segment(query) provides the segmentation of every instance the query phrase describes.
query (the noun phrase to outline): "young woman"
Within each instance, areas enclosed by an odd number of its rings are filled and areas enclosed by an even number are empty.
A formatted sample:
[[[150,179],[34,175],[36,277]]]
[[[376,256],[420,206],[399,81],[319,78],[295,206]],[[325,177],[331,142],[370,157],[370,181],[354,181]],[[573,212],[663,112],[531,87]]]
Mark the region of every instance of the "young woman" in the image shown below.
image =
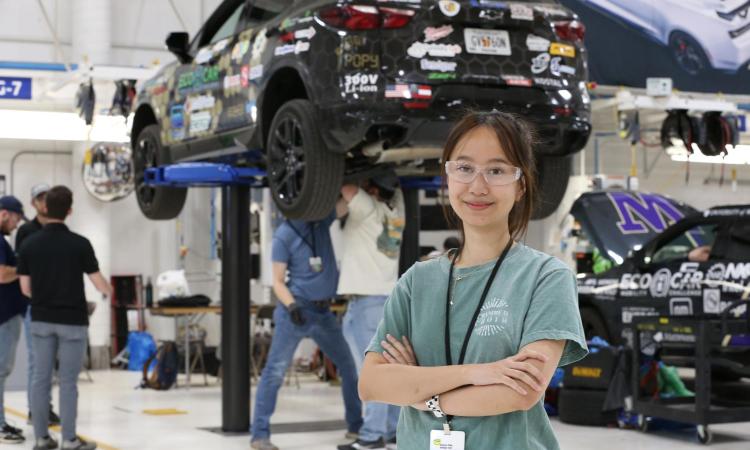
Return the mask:
[[[572,272],[560,261],[514,241],[525,233],[534,205],[536,191],[531,136],[527,127],[513,115],[495,112],[467,114],[450,132],[442,158],[451,208],[463,235],[462,246],[442,257],[416,264],[402,276],[386,304],[384,318],[369,348],[360,377],[359,390],[362,400],[402,405],[397,437],[399,449],[413,450],[451,448],[455,450],[550,449],[559,448],[542,403],[544,391],[557,367],[579,360],[588,353],[577,305],[576,281]]]

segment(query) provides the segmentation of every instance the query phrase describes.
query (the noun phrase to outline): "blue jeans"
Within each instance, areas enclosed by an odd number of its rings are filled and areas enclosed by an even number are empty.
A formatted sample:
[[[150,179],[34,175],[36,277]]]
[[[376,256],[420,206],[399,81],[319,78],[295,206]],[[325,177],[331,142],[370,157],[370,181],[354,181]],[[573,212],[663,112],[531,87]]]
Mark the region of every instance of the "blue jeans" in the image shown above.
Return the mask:
[[[356,296],[349,301],[348,308],[343,320],[343,332],[346,340],[354,357],[358,373],[360,372],[364,361],[365,353],[372,339],[375,335],[379,324],[383,317],[386,296]],[[368,442],[377,440],[382,437],[387,440],[395,436],[400,412],[399,406],[376,402],[366,402],[364,409],[364,422],[359,434],[360,439]]]
[[[17,344],[20,337],[21,324],[22,320],[21,315],[16,315],[0,325],[0,428],[5,425],[4,394],[6,380],[13,370],[15,361]]]
[[[311,337],[336,366],[342,381],[342,392],[345,408],[345,417],[349,431],[358,432],[362,424],[362,412],[357,390],[357,375],[354,362],[345,342],[339,325],[334,314],[326,307],[318,306],[313,302],[297,301],[301,308],[305,322],[301,327],[292,323],[288,310],[281,304],[277,305],[273,315],[275,326],[274,333],[266,363],[257,388],[251,432],[252,440],[265,439],[270,438],[270,419],[275,409],[278,393],[299,342],[306,337]]]
[[[52,376],[55,363],[59,358],[59,401],[62,430],[62,438],[68,441],[76,438],[76,426],[78,393],[77,384],[79,374],[82,367],[86,348],[87,326],[67,325],[33,321],[31,327],[35,369],[33,376],[32,393],[32,420],[36,438],[48,437],[48,425]]]
[[[33,351],[31,327],[31,308],[28,306],[24,319],[24,328],[27,351],[28,372],[27,375],[27,401],[29,410],[31,410],[32,403],[31,399],[34,365]]]

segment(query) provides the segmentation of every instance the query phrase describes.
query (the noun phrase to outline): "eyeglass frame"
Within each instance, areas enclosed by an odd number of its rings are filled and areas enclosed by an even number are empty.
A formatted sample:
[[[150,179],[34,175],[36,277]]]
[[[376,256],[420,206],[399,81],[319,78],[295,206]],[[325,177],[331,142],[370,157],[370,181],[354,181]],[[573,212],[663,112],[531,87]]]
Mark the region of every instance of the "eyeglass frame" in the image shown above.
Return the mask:
[[[454,180],[462,184],[470,184],[474,182],[479,174],[481,173],[486,183],[491,186],[506,186],[511,184],[521,179],[523,175],[521,168],[510,165],[507,166],[515,169],[515,173],[513,181],[503,184],[493,184],[488,180],[486,171],[484,170],[489,166],[483,165],[476,165],[472,163],[466,163],[473,166],[474,166],[477,170],[471,181],[463,182],[458,179]],[[444,163],[444,167],[446,172],[446,175],[450,175],[448,167],[450,163],[457,163],[462,161],[453,160],[449,160]]]

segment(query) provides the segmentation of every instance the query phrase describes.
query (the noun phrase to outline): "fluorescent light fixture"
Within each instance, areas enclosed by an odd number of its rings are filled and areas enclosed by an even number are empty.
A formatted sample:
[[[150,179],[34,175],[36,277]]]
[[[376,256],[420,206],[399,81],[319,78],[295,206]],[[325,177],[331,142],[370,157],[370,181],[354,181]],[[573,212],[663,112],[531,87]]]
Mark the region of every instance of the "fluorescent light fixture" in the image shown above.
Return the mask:
[[[84,120],[75,113],[69,112],[55,112],[12,110],[0,110],[0,139],[16,139],[70,141],[121,142],[129,142],[128,132],[129,128],[125,118],[121,116],[111,116],[99,115],[94,117],[93,126],[87,126]]]

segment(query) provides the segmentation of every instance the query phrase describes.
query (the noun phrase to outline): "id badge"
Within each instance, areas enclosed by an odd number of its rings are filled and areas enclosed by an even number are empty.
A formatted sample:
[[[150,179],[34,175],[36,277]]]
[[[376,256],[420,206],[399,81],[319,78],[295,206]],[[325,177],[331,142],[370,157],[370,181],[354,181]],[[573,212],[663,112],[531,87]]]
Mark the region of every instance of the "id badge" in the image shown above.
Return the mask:
[[[309,263],[310,267],[313,272],[322,272],[323,268],[322,259],[321,257],[310,257],[309,259]]]
[[[443,430],[432,430],[430,433],[430,443],[429,450],[465,450],[465,432],[461,431],[452,431],[448,434]]]

